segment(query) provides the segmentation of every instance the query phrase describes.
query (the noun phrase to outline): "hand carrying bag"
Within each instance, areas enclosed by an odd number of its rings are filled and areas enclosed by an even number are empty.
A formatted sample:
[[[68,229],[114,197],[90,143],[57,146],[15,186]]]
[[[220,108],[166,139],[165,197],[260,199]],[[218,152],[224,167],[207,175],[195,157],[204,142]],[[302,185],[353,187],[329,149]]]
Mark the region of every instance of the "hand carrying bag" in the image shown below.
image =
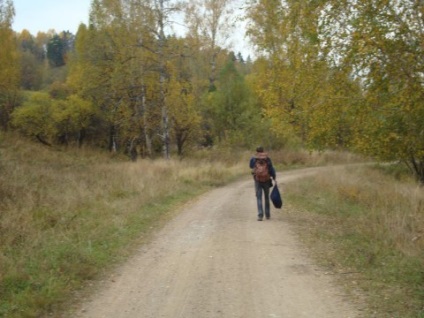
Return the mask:
[[[270,197],[271,200],[275,208],[279,209],[282,208],[283,202],[281,195],[278,188],[276,182],[271,192]]]

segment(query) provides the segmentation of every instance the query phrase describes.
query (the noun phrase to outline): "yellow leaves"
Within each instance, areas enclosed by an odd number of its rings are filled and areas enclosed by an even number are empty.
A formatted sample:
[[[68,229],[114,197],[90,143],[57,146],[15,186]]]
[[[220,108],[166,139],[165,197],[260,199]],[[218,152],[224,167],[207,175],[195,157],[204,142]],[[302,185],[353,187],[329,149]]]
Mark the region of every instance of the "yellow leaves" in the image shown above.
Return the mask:
[[[169,115],[172,120],[172,128],[179,150],[179,154],[181,154],[184,143],[194,136],[199,129],[201,120],[201,118],[196,108],[195,101],[195,97],[190,89],[190,85],[184,85],[182,82],[178,81],[173,77],[168,84],[167,91],[168,91],[167,102]]]
[[[76,95],[70,95],[66,100],[62,101],[57,101],[55,104],[55,111],[53,115],[54,121],[58,123],[66,121],[70,125],[68,128],[76,131],[87,128],[93,116],[97,114],[96,110],[92,103],[83,99]]]
[[[47,93],[36,92],[31,94],[28,100],[20,107],[13,111],[12,124],[23,133],[27,135],[40,137],[44,140],[49,139],[53,139],[60,135],[76,133],[88,127],[93,117],[97,114],[95,109],[91,103],[82,99],[75,95],[70,95],[67,99],[55,100],[50,97]]]
[[[191,124],[189,123],[197,124],[200,120],[195,107],[193,94],[187,88],[183,88],[180,83],[174,83],[173,87],[170,92],[167,99],[169,107],[168,108],[170,114],[174,119],[180,123]]]
[[[0,76],[0,94],[9,91],[14,91],[18,89],[19,85],[20,68],[19,63],[19,55],[16,44],[13,34],[12,30],[8,28],[4,28],[0,26],[0,41],[1,45],[0,54],[0,63],[1,67]]]

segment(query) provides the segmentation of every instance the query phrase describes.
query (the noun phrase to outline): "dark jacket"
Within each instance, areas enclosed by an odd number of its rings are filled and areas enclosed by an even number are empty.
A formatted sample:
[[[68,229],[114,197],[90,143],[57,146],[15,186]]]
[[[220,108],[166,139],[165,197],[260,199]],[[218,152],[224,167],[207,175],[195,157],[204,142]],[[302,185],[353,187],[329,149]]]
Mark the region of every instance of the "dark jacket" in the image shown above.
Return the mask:
[[[271,178],[275,180],[276,178],[276,172],[273,166],[271,159],[268,157],[267,156],[269,171]],[[256,157],[257,156],[252,156],[250,160],[249,166],[252,170],[255,167]]]

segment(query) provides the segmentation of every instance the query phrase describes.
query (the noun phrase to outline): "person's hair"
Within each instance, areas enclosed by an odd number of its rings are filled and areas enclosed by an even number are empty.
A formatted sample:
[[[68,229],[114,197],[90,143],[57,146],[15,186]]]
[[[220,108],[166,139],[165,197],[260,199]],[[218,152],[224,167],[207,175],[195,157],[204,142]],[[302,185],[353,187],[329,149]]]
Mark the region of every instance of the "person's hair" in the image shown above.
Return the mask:
[[[259,152],[264,152],[264,148],[261,146],[260,146],[256,148],[256,151]]]

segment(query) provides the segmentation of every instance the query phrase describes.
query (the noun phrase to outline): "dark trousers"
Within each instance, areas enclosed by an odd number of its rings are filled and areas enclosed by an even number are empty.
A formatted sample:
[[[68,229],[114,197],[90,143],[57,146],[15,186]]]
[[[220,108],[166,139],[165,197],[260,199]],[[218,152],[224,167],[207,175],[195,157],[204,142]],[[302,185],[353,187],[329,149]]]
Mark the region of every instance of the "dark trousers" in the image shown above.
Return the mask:
[[[265,215],[268,219],[270,216],[270,199],[269,195],[270,189],[270,183],[268,182],[259,182],[255,180],[255,185],[256,195],[257,201],[258,215],[259,218],[263,218],[264,213],[263,200],[263,196],[265,200]]]

